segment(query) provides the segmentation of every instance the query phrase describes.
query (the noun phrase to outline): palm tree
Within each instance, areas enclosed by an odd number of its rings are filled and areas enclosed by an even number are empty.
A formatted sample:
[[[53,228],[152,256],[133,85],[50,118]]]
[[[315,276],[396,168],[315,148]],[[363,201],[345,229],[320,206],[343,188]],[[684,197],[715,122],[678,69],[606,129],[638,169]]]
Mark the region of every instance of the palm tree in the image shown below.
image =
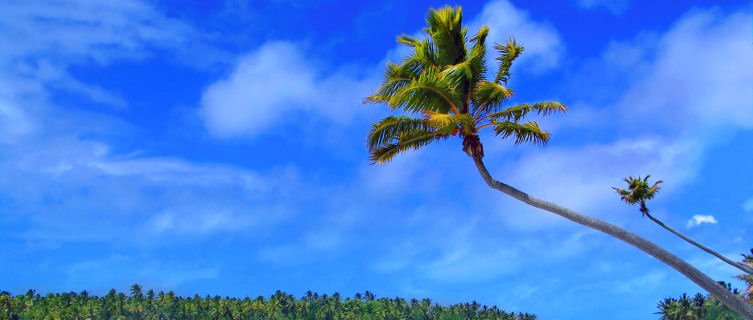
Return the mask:
[[[753,304],[753,275],[749,274],[740,275],[736,276],[739,279],[745,282],[747,286],[747,289],[743,290],[743,295],[745,296],[745,300],[752,304]],[[743,257],[743,262],[748,268],[753,268],[753,249],[750,249],[751,255],[741,254]]]
[[[652,199],[661,188],[658,185],[664,181],[658,179],[650,188],[648,181],[650,174],[648,174],[643,180],[639,175],[636,179],[631,176],[622,180],[628,183],[628,189],[626,190],[613,187],[621,196],[621,200],[625,201],[628,205],[639,204],[640,206],[640,210],[643,215],[648,215],[649,211],[646,205],[646,201]]]
[[[139,299],[139,300],[143,298],[143,288],[141,285],[137,284],[133,284],[130,288],[131,297],[134,298]]]
[[[642,215],[647,217],[660,226],[706,252],[715,256],[725,262],[749,274],[753,274],[753,268],[748,267],[743,264],[736,262],[697,242],[665,224],[650,214],[645,201],[652,199],[661,188],[659,184],[664,181],[658,180],[650,187],[648,181],[650,175],[646,175],[642,180],[640,176],[636,178],[630,176],[622,180],[628,183],[627,189],[621,189],[613,187],[621,197],[623,201],[630,205],[639,204]]]
[[[674,268],[741,314],[753,320],[753,308],[720,286],[712,279],[666,250],[630,232],[611,224],[528,194],[492,178],[483,162],[483,147],[478,134],[481,129],[491,126],[499,137],[513,139],[515,143],[548,143],[549,133],[542,130],[535,121],[523,122],[525,116],[532,112],[544,115],[568,110],[565,106],[557,102],[545,102],[507,107],[503,106],[513,95],[513,91],[506,87],[512,63],[524,50],[513,38],[503,45],[497,44],[499,68],[493,80],[488,81],[485,76],[486,37],[489,29],[483,26],[472,38],[467,39],[467,29],[462,24],[462,9],[448,6],[438,10],[431,9],[427,15],[426,40],[404,35],[398,36],[398,42],[407,45],[413,52],[399,64],[388,63],[382,85],[365,102],[387,104],[393,111],[400,110],[408,115],[390,116],[372,124],[366,141],[373,163],[386,163],[400,153],[421,148],[434,142],[456,136],[462,140],[462,150],[472,158],[481,176],[490,187],[532,206],[554,213],[572,221],[603,232],[629,243]]]

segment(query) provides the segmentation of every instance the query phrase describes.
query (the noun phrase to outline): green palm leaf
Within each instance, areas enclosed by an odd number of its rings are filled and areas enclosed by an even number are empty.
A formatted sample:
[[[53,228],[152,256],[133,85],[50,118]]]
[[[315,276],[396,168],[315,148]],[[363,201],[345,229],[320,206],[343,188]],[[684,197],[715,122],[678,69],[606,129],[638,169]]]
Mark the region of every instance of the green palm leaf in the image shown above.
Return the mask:
[[[447,6],[439,10],[430,10],[426,19],[428,26],[424,30],[432,39],[438,48],[442,49],[437,52],[437,62],[441,65],[452,65],[465,60],[467,50],[465,46],[467,29],[462,26],[462,9],[459,7],[454,8]]]
[[[372,96],[366,98],[364,102],[371,103],[388,103],[393,95],[402,88],[410,84],[413,79],[418,78],[421,74],[415,72],[409,68],[405,68],[399,65],[393,64],[388,62],[385,72],[385,76],[380,86]]]
[[[407,57],[401,61],[401,66],[409,69],[417,75],[421,73],[424,70],[431,67],[438,67],[438,66],[434,43],[429,39],[419,40],[413,37],[407,35],[403,35],[398,38],[398,43],[405,44],[413,49],[413,52]]]
[[[430,69],[423,72],[419,78],[413,80],[408,84],[403,86],[393,94],[388,103],[393,109],[400,108],[407,112],[414,113],[422,112],[428,110],[438,112],[447,113],[453,109],[457,110],[458,106],[462,104],[452,86],[442,74],[436,69]]]
[[[369,151],[386,146],[394,142],[395,139],[406,133],[427,132],[432,129],[427,124],[425,119],[420,119],[404,116],[397,117],[393,116],[389,116],[376,123],[372,124],[372,126],[367,137],[367,146]]]
[[[509,122],[494,122],[495,126],[494,129],[497,135],[501,136],[503,138],[514,137],[515,141],[515,144],[525,143],[542,144],[546,144],[549,139],[549,133],[542,131],[536,122],[528,122],[524,124]]]
[[[474,93],[474,102],[478,108],[482,108],[486,112],[492,112],[502,106],[504,102],[505,102],[514,95],[514,91],[505,87],[502,85],[494,82],[480,81]]]
[[[524,104],[510,107],[500,111],[491,113],[487,115],[490,118],[496,120],[512,121],[517,122],[530,112],[535,110],[540,115],[547,115],[556,112],[566,112],[567,108],[563,105],[557,102],[540,102],[542,103],[528,104]]]
[[[426,122],[430,125],[438,130],[442,130],[442,132],[447,132],[448,128],[450,132],[455,128],[458,127],[467,127],[473,124],[473,119],[470,115],[466,114],[448,114],[429,111],[424,113],[427,118]]]
[[[484,74],[486,71],[484,60],[485,54],[485,39],[488,32],[488,27],[483,27],[479,32],[472,40],[475,44],[469,51],[468,58],[465,60],[452,65],[446,66],[442,72],[443,75],[458,92],[465,92],[472,93],[475,85],[484,78]]]
[[[444,138],[444,136],[436,132],[424,131],[420,132],[405,133],[396,139],[397,142],[375,148],[371,150],[369,159],[375,163],[383,164],[393,159],[397,154],[411,150],[416,150],[433,142]]]
[[[522,46],[519,46],[514,38],[510,38],[505,45],[496,44],[495,49],[499,50],[500,56],[495,59],[499,61],[499,69],[496,77],[495,78],[495,82],[499,83],[501,81],[506,84],[509,79],[510,75],[510,69],[514,60],[517,59],[524,49]]]

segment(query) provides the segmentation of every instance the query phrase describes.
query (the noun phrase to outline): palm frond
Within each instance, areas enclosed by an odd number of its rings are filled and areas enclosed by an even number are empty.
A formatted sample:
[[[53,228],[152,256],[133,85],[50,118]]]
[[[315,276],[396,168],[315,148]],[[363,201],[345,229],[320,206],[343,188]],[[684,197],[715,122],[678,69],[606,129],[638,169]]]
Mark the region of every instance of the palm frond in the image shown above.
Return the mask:
[[[445,138],[446,136],[439,133],[430,131],[415,131],[417,132],[404,133],[398,137],[396,142],[381,146],[370,150],[370,155],[369,159],[374,163],[381,164],[388,162],[400,153],[412,150],[417,150],[435,141]]]
[[[431,9],[427,15],[426,19],[428,26],[424,30],[432,39],[437,47],[437,61],[439,65],[452,65],[465,60],[467,50],[465,46],[467,29],[462,26],[462,9],[459,7],[453,8],[448,5],[438,10]]]
[[[528,122],[523,124],[510,122],[499,122],[493,121],[495,133],[503,138],[512,137],[515,139],[515,144],[527,143],[540,144],[546,144],[549,139],[549,133],[542,131],[536,122]]]
[[[438,130],[449,133],[456,127],[466,127],[471,126],[473,122],[473,118],[468,114],[463,113],[461,114],[450,114],[440,113],[431,111],[427,111],[423,113],[426,117],[428,124]]]
[[[452,87],[461,92],[465,91],[465,87],[470,83],[473,76],[472,60],[466,60],[456,64],[448,66],[442,71],[442,75],[448,80]]]
[[[486,53],[486,41],[489,31],[489,26],[482,26],[474,37],[470,41],[473,45],[469,52],[468,59],[470,67],[472,71],[471,82],[471,88],[468,90],[474,90],[478,82],[484,80],[487,69],[485,61]]]
[[[540,115],[547,115],[556,112],[567,112],[567,107],[557,102],[540,102],[542,103],[528,104],[523,104],[507,108],[501,111],[489,113],[487,116],[492,119],[498,120],[518,122],[520,120],[527,114],[532,111],[536,111]]]
[[[486,69],[484,60],[486,51],[485,44],[485,39],[488,34],[488,27],[485,26],[480,29],[478,34],[470,40],[474,44],[468,52],[467,59],[457,63],[445,67],[443,73],[456,89],[461,92],[467,92],[472,93],[474,88],[479,81],[483,79]]]
[[[405,68],[399,65],[388,62],[384,78],[380,86],[375,93],[364,100],[365,103],[386,103],[388,104],[393,95],[399,90],[409,84],[416,78],[420,77],[420,73],[415,72],[409,68]],[[395,106],[391,106],[394,111]]]
[[[514,95],[514,91],[505,87],[502,85],[494,82],[484,81],[480,81],[475,89],[473,98],[475,106],[479,109],[482,109],[486,113],[492,112],[502,106],[502,104]]]
[[[428,110],[443,113],[447,113],[451,110],[457,111],[458,107],[461,103],[448,80],[434,69],[424,71],[419,78],[413,80],[408,84],[403,86],[393,94],[388,103],[393,109],[400,108],[407,112],[414,113],[422,112]]]
[[[495,59],[499,61],[499,69],[496,77],[495,78],[495,82],[500,83],[500,81],[506,84],[509,79],[510,75],[510,69],[514,60],[518,58],[518,57],[524,50],[523,46],[518,45],[514,38],[510,38],[504,46],[499,44],[495,45],[495,49],[499,51],[500,56]]]
[[[389,116],[377,122],[373,123],[367,137],[367,148],[371,151],[388,145],[394,142],[402,135],[406,133],[425,132],[431,131],[425,119],[414,118],[406,116]]]
[[[397,42],[405,44],[413,48],[413,52],[401,61],[400,66],[403,68],[407,68],[417,75],[427,68],[438,67],[438,64],[436,54],[436,47],[431,39],[425,39],[421,40],[405,35],[400,36]]]

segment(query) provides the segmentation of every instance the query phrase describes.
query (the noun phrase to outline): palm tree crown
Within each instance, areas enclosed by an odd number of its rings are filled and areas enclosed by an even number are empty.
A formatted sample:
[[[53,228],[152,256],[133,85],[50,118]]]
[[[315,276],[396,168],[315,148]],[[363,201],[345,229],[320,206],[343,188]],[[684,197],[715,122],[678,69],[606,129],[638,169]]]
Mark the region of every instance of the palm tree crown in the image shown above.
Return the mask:
[[[389,116],[373,124],[369,132],[367,142],[371,160],[377,163],[386,163],[399,153],[420,148],[433,142],[457,135],[463,140],[463,150],[472,157],[483,158],[483,149],[477,134],[484,127],[492,127],[501,138],[513,137],[516,143],[530,142],[543,144],[549,141],[549,133],[541,130],[537,123],[532,121],[522,123],[523,119],[530,111],[543,115],[558,111],[564,112],[568,108],[557,102],[545,102],[507,107],[502,107],[513,95],[513,91],[505,86],[509,80],[512,63],[524,50],[513,38],[503,45],[497,44],[499,68],[492,82],[486,79],[486,38],[490,29],[484,25],[473,38],[467,39],[467,28],[462,26],[462,11],[460,7],[453,8],[448,6],[438,10],[431,9],[426,18],[428,26],[423,31],[430,37],[419,39],[403,34],[396,41],[411,47],[412,53],[398,64],[388,63],[382,84],[372,96],[366,98],[366,102],[387,104],[393,111],[400,109],[409,115],[399,116]]]
[[[643,215],[648,214],[649,211],[646,206],[646,200],[651,200],[660,189],[658,185],[664,181],[658,180],[651,186],[649,186],[648,179],[651,175],[647,175],[642,180],[640,176],[636,178],[630,176],[622,180],[628,183],[628,190],[613,187],[621,197],[622,200],[631,205],[636,204],[640,204],[640,210]]]

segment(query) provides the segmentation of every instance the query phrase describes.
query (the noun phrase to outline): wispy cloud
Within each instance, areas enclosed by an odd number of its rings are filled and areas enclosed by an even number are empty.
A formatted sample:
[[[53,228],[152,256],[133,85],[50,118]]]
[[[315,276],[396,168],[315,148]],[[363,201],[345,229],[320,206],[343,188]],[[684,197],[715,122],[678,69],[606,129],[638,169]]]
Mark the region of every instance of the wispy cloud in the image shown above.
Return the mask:
[[[9,217],[29,219],[30,223],[14,231],[13,236],[36,241],[121,241],[128,237],[128,229],[137,229],[144,237],[136,238],[146,245],[148,237],[205,236],[221,232],[236,232],[278,222],[298,211],[274,201],[292,196],[288,187],[297,188],[296,168],[281,166],[267,172],[288,186],[273,187],[264,173],[216,164],[194,164],[181,159],[144,156],[137,153],[124,154],[112,151],[119,148],[119,139],[133,136],[137,131],[131,124],[102,112],[65,108],[55,103],[54,96],[60,92],[73,93],[95,102],[122,108],[129,103],[122,97],[73,76],[67,69],[74,65],[103,66],[119,61],[136,61],[152,56],[155,50],[168,49],[177,57],[185,57],[183,50],[196,49],[207,54],[201,61],[213,60],[217,50],[201,46],[204,39],[187,23],[170,18],[147,4],[137,1],[106,3],[97,1],[51,2],[6,1],[0,4],[0,37],[7,40],[0,43],[0,140],[2,148],[0,192],[12,205],[0,210]]]
[[[629,0],[577,0],[577,5],[585,9],[605,9],[613,14],[618,15],[624,12],[629,6]]]
[[[746,29],[751,19],[750,12],[736,12],[728,14],[716,9],[702,11],[694,9],[684,16],[667,32],[657,39],[647,38],[640,46],[646,47],[654,58],[645,68],[639,68],[641,75],[625,93],[623,100],[618,104],[621,115],[627,125],[637,128],[654,127],[657,132],[668,133],[675,132],[686,135],[701,136],[736,128],[753,128],[753,108],[749,107],[753,89],[749,84],[753,82],[753,56],[749,54],[751,49],[750,36]]]
[[[480,14],[469,21],[469,32],[476,32],[480,26],[485,25],[490,27],[487,41],[490,45],[488,52],[489,57],[496,56],[496,51],[490,47],[497,43],[506,43],[509,38],[515,37],[517,41],[525,47],[525,52],[519,59],[513,69],[525,68],[527,73],[539,73],[556,67],[564,53],[565,46],[557,30],[551,25],[544,21],[539,21],[534,18],[526,11],[516,7],[507,0],[497,0],[485,4]],[[490,59],[489,63],[494,64],[494,60]]]
[[[0,60],[7,62],[9,58],[16,59],[29,63],[38,60],[45,60],[58,66],[62,63],[93,63],[101,65],[120,59],[143,59],[154,55],[153,50],[157,48],[168,49],[175,53],[175,57],[193,65],[216,62],[217,58],[225,55],[202,42],[210,39],[195,30],[192,26],[184,22],[167,16],[146,3],[136,0],[128,0],[113,2],[106,2],[87,0],[69,2],[53,1],[39,2],[17,1],[4,1],[0,6],[0,35],[5,40],[0,46]],[[201,59],[191,59],[194,54],[201,55]]]
[[[744,211],[749,212],[753,212],[753,198],[752,198],[745,201],[742,206]]]
[[[59,290],[81,289],[79,283],[94,280],[101,286],[108,286],[103,288],[87,288],[87,290],[106,290],[113,287],[122,290],[134,283],[139,283],[151,288],[167,288],[171,290],[187,282],[209,279],[214,279],[218,277],[220,268],[216,265],[211,266],[195,265],[195,263],[185,262],[181,265],[167,265],[157,260],[141,261],[137,258],[126,255],[113,253],[106,257],[90,259],[76,262],[66,268],[64,283]]]
[[[287,125],[298,126],[306,126],[311,117],[323,118],[332,124],[347,123],[356,116],[362,100],[369,94],[371,84],[377,82],[375,77],[367,79],[342,71],[325,70],[305,55],[306,49],[305,45],[284,41],[266,42],[253,52],[241,58],[227,77],[210,85],[203,93],[199,113],[211,133],[219,137],[255,137],[269,129]],[[292,123],[283,119],[296,119]]]

